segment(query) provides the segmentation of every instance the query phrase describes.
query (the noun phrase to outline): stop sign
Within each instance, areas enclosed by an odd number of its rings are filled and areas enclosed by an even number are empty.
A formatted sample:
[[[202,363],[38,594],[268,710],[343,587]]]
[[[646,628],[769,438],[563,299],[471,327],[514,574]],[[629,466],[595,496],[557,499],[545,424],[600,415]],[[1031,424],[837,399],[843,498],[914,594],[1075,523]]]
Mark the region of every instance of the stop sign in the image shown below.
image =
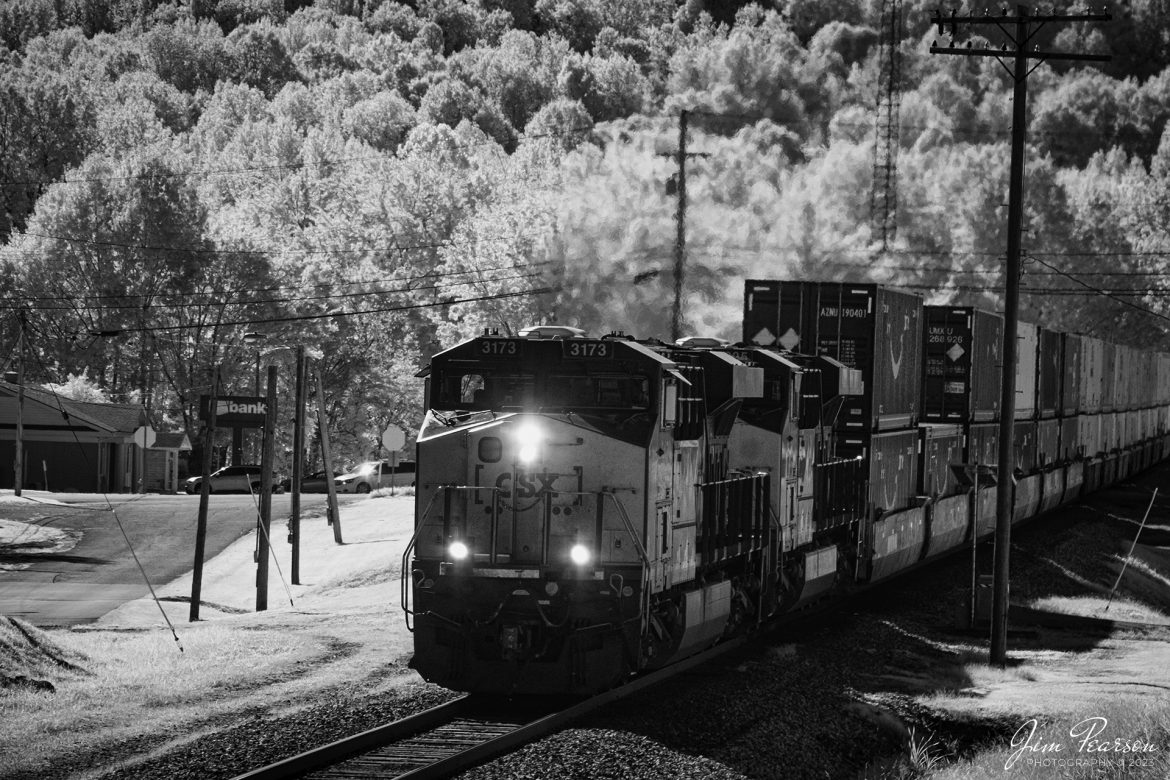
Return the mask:
[[[402,448],[405,443],[405,435],[401,428],[391,424],[385,430],[382,434],[381,441],[383,447],[390,452],[396,451]]]
[[[156,440],[156,433],[150,426],[141,426],[133,432],[133,442],[142,449],[152,447]]]

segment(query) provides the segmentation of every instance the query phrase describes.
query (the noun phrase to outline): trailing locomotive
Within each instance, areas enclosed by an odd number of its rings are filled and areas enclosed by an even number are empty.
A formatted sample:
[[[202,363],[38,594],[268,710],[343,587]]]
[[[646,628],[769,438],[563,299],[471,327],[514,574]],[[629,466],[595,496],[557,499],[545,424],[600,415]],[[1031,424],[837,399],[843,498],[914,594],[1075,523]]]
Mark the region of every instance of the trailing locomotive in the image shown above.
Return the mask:
[[[615,334],[593,339],[576,329],[544,325],[510,337],[484,335],[437,354],[425,370],[428,411],[417,443],[416,531],[403,557],[403,607],[416,639],[412,665],[425,679],[456,690],[512,694],[585,694],[609,688],[637,672],[657,668],[809,603],[879,581],[993,531],[995,495],[959,482],[958,470],[994,463],[998,424],[996,363],[1003,322],[988,312],[923,305],[918,297],[873,285],[747,281],[743,340],[735,346],[693,337],[672,345]],[[1161,460],[1168,445],[1170,358],[1051,331],[1025,328],[1017,385],[1032,392],[1017,415],[1015,523]]]

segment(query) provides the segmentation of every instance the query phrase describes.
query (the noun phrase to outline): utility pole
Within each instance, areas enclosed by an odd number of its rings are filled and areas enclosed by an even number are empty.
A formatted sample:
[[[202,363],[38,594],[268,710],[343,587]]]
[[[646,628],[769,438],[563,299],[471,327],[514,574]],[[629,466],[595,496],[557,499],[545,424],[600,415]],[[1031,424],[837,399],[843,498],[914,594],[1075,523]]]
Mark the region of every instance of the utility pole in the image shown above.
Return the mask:
[[[875,241],[880,241],[880,252],[886,252],[896,236],[897,182],[897,158],[899,143],[900,88],[902,21],[901,0],[882,0],[880,12],[880,35],[877,108],[874,148],[874,165],[871,192],[871,222]]]
[[[679,117],[678,144],[675,152],[662,155],[675,158],[678,167],[677,174],[668,185],[668,194],[672,192],[677,196],[676,221],[676,234],[674,252],[673,284],[674,288],[671,321],[671,341],[675,341],[682,337],[682,302],[686,261],[686,211],[687,207],[686,162],[689,157],[707,157],[707,153],[693,153],[687,151],[688,117],[692,112],[682,108]]]
[[[1026,87],[1030,61],[1053,60],[1108,61],[1110,56],[1028,50],[1028,45],[1041,28],[1050,23],[1101,22],[1111,20],[1110,14],[1051,14],[1031,15],[1025,5],[1017,5],[1015,15],[1008,15],[1006,5],[1000,15],[960,16],[954,11],[945,16],[937,11],[931,17],[941,36],[950,32],[951,46],[939,46],[936,41],[930,48],[931,53],[994,57],[1008,72],[1014,84],[1008,215],[1008,240],[1005,277],[1005,323],[1003,335],[1003,380],[1001,406],[995,545],[993,602],[989,659],[991,663],[1004,667],[1007,660],[1010,542],[1013,507],[1014,432],[1020,268],[1026,123]],[[959,24],[975,27],[995,27],[1008,38],[1001,49],[953,45]]]
[[[190,603],[189,622],[199,621],[201,592],[210,487],[210,478],[215,429],[219,378],[219,368],[215,365],[212,370],[211,392],[207,418],[204,423],[200,493],[200,500],[197,518],[195,553],[192,577],[192,589]]]
[[[671,322],[671,342],[677,341],[681,336],[681,304],[685,267],[686,243],[685,226],[687,201],[686,196],[687,123],[688,110],[682,109],[679,116],[679,130],[677,154],[678,175],[677,187],[676,234],[673,281],[674,285],[674,293]]]
[[[299,586],[300,514],[301,484],[303,479],[305,406],[306,364],[304,345],[299,345],[296,350],[295,407],[294,414],[293,457],[291,480],[291,501],[288,538],[291,549],[291,583]]]
[[[274,441],[277,416],[277,366],[269,365],[267,375],[267,410],[263,435],[261,462],[260,507],[257,572],[256,611],[265,611],[268,605],[268,577],[273,481]]]
[[[19,498],[22,494],[24,471],[23,436],[24,384],[24,374],[27,322],[27,312],[22,309],[19,314],[18,351],[17,358],[17,406],[14,465],[14,495]]]

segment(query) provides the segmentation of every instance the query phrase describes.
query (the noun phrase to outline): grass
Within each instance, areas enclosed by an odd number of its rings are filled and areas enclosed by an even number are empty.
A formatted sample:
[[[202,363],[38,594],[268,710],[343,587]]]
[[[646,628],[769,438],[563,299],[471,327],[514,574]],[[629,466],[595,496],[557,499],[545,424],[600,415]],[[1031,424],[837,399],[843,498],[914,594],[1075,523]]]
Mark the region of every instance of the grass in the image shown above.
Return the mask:
[[[146,722],[154,732],[167,732],[189,722],[193,712],[203,719],[213,719],[240,710],[242,697],[255,697],[258,705],[266,688],[296,676],[298,667],[309,668],[328,656],[332,650],[328,637],[299,635],[295,644],[280,626],[247,631],[236,625],[207,624],[182,630],[183,652],[178,652],[174,639],[159,632],[52,632],[50,650],[78,660],[79,671],[61,670],[48,676],[56,691],[11,687],[0,698],[0,721],[5,724],[0,741],[0,756],[17,754],[32,744],[40,754],[62,754],[88,740],[117,742],[138,735]],[[4,774],[6,761],[0,761],[0,774]]]
[[[1050,777],[1065,780],[1099,780],[1107,778],[1156,778],[1160,780],[1170,776],[1170,701],[1156,704],[1111,699],[1102,701],[1093,718],[1104,718],[1101,731],[1096,737],[1099,744],[1117,739],[1153,745],[1158,750],[1151,752],[1114,753],[1093,751],[1094,745],[1085,742],[1086,717],[1062,717],[1037,723],[1033,743],[1038,748],[1057,745],[1060,751],[1047,752],[1020,750],[1026,741],[1027,731],[1015,738],[1020,746],[1003,745],[981,749],[974,755],[925,776],[931,780],[1002,780],[1007,777]],[[1059,763],[1037,764],[1045,760]],[[1011,761],[1018,750],[1018,757]]]
[[[70,629],[39,630],[18,621],[0,620],[0,771],[0,777],[33,772],[44,778],[90,776],[80,768],[106,765],[189,741],[209,731],[295,711],[331,691],[365,680],[370,694],[422,683],[404,667],[410,641],[397,608],[398,582],[389,572],[410,532],[413,501],[392,498],[350,503],[344,509],[345,544],[338,546],[325,522],[307,522],[302,528],[302,586],[291,586],[296,606],[290,606],[281,583],[271,581],[269,611],[255,613],[253,541],[245,537],[206,565],[202,621],[187,623],[189,578],[157,587],[163,605],[178,635],[182,650],[151,600],[128,603],[94,625]],[[287,557],[290,548],[278,541],[276,553]]]
[[[1049,597],[1034,599],[1028,605],[1034,608],[1055,613],[1123,621],[1140,622],[1170,625],[1170,616],[1155,607],[1127,598],[1115,597],[1110,604],[1108,597],[1092,596],[1079,596],[1075,597]]]

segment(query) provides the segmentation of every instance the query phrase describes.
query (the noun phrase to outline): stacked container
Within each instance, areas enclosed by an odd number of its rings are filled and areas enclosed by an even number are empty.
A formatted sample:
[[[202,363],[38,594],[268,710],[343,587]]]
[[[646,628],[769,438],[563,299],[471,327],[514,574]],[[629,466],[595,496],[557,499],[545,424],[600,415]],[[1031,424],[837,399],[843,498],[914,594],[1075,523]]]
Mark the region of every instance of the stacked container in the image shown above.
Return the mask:
[[[1037,416],[1042,419],[1056,417],[1063,409],[1062,387],[1063,379],[1063,351],[1061,333],[1043,328],[1037,328],[1036,381],[1036,404]]]
[[[1017,330],[1017,356],[1014,418],[1018,420],[1030,420],[1036,418],[1037,381],[1038,328],[1034,324],[1019,322]]]
[[[919,489],[919,431],[921,380],[922,303],[918,296],[870,284],[854,284],[748,280],[745,285],[744,338],[746,342],[807,354],[826,355],[862,372],[863,394],[843,397],[833,419],[822,421],[836,429],[839,457],[861,457],[867,477],[867,517],[871,520],[867,541],[870,551],[869,579],[881,579],[925,552],[925,514],[915,499]]]
[[[1001,397],[1003,318],[999,315],[968,307],[925,306],[924,310],[923,347],[923,400],[922,421],[929,422],[963,424],[998,420]]]

